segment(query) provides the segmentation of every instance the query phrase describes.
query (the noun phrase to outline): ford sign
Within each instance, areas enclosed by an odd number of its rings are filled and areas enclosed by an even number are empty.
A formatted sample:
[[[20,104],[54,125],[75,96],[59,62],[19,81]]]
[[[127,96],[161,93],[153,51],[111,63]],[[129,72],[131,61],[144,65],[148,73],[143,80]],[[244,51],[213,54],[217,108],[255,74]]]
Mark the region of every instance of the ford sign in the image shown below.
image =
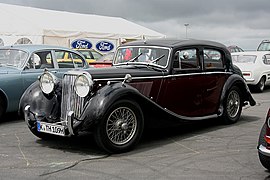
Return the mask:
[[[72,42],[71,44],[72,48],[79,49],[91,49],[92,47],[92,43],[89,41],[85,39],[77,39],[73,41]]]
[[[110,42],[106,41],[100,41],[100,42],[96,44],[96,49],[102,52],[106,52],[110,51],[114,49],[114,45]]]

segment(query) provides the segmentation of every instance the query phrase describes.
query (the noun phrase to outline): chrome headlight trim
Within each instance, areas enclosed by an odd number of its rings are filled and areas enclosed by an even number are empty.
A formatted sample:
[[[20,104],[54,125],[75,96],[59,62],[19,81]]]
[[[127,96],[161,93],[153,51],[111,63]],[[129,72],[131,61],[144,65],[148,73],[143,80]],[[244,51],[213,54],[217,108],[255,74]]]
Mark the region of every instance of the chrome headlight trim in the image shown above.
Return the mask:
[[[78,96],[82,97],[86,97],[92,89],[93,87],[93,83],[94,85],[91,75],[87,73],[83,73],[83,74],[78,75],[76,79],[75,78],[74,87],[75,91]]]
[[[40,86],[41,90],[46,94],[48,94],[52,93],[55,88],[56,85],[58,80],[57,77],[48,71],[45,71],[39,78]]]

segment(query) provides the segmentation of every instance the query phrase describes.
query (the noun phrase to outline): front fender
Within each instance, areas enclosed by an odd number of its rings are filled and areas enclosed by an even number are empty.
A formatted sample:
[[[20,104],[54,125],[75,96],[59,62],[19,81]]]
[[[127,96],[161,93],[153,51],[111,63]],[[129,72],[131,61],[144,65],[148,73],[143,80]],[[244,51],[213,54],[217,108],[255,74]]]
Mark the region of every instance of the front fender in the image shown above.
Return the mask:
[[[30,110],[31,112],[35,112],[34,117],[35,115],[34,119],[44,118],[45,117],[49,116],[53,118],[54,117],[58,117],[60,113],[60,104],[61,100],[59,100],[59,95],[58,97],[56,93],[51,95],[47,95],[43,93],[39,85],[39,81],[36,81],[26,89],[20,100],[19,106],[19,110],[21,111],[26,107],[24,106],[30,105],[31,109]]]
[[[138,90],[129,85],[125,84],[123,85],[120,81],[119,83],[115,83],[106,85],[97,91],[91,98],[87,103],[86,108],[85,106],[84,111],[79,119],[84,120],[84,127],[89,127],[91,124],[99,122],[105,115],[110,106],[119,99],[124,98],[132,98],[140,96],[142,97]]]

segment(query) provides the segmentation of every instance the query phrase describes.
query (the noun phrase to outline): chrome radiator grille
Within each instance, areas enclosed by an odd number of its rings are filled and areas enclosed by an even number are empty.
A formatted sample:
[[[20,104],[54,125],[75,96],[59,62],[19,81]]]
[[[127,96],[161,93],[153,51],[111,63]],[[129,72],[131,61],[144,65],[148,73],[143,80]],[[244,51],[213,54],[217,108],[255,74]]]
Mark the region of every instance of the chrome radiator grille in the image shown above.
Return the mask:
[[[74,113],[75,118],[79,118],[80,117],[83,110],[84,102],[84,98],[79,97],[76,93],[74,87],[74,83],[77,76],[78,75],[70,74],[65,74],[62,83],[62,94],[61,113],[61,119],[63,120],[67,120],[67,115],[69,111],[73,111]]]

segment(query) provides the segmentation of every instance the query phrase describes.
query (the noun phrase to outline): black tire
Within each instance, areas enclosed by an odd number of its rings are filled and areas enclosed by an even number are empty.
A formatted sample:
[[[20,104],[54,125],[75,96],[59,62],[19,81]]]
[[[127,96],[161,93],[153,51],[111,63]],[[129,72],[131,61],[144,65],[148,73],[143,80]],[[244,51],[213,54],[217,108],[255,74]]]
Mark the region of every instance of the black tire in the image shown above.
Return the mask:
[[[265,76],[261,77],[260,81],[255,85],[255,88],[256,92],[263,92],[265,87],[265,77],[263,77]]]
[[[258,151],[258,153],[259,159],[261,163],[263,166],[264,167],[269,170],[270,170],[270,157],[266,156],[262,154]],[[262,145],[266,147],[266,142],[264,138],[264,136],[266,133],[266,125],[265,123],[261,130],[258,142],[258,148],[261,144]]]
[[[222,115],[222,119],[225,124],[231,124],[235,123],[239,120],[242,110],[242,99],[241,92],[238,87],[234,86],[230,88],[225,97],[223,107],[224,105],[224,110]]]
[[[100,121],[95,129],[95,133],[94,134],[97,145],[105,151],[109,153],[122,153],[131,150],[139,141],[142,135],[143,130],[144,126],[144,121],[143,114],[140,107],[136,102],[129,100],[119,100],[112,105],[105,114],[104,118]]]
[[[2,119],[4,114],[6,110],[6,107],[5,102],[3,98],[3,97],[0,96],[0,121]]]

